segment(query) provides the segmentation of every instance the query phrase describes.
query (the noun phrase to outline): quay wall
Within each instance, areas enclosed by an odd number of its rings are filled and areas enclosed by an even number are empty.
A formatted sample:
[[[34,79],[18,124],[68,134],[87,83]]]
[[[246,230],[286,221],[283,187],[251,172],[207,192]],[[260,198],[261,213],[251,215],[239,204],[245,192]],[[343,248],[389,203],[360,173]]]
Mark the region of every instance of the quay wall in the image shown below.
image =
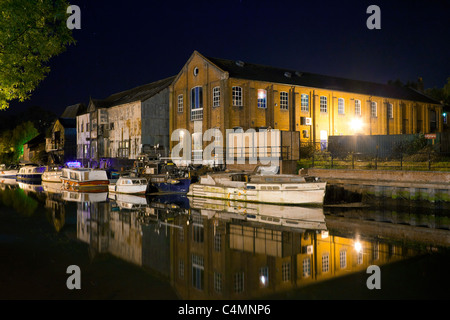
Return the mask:
[[[332,201],[342,201],[349,200],[348,198],[360,196],[362,202],[369,202],[378,201],[381,199],[388,200],[403,201],[410,204],[415,202],[428,203],[443,203],[450,206],[450,172],[422,171],[368,170],[328,169],[321,169],[311,168],[307,170],[309,175],[316,176],[327,182],[328,199]]]

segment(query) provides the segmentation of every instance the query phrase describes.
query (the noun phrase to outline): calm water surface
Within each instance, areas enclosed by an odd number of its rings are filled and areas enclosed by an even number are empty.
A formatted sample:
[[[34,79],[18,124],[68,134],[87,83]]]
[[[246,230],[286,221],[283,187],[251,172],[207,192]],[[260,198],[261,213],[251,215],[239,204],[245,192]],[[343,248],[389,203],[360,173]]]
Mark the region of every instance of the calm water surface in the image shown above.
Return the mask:
[[[249,299],[450,299],[450,214],[438,209],[391,208],[387,209],[366,207],[350,208],[318,208],[284,207],[187,198],[179,195],[163,195],[151,197],[121,196],[105,193],[73,193],[62,191],[59,184],[27,185],[5,180],[0,186],[0,299],[146,299],[150,300]],[[66,283],[71,274],[66,272],[70,265],[79,266],[81,275],[81,289],[68,290]],[[372,274],[366,270],[371,264],[379,267],[381,289],[368,289],[367,280]]]

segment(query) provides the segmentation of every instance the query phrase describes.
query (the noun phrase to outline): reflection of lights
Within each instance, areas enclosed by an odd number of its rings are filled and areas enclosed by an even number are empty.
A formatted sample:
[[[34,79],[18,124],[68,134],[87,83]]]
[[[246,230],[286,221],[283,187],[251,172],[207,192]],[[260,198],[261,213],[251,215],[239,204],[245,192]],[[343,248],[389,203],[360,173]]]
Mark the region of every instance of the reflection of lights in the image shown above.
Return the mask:
[[[350,128],[355,131],[358,131],[362,129],[363,125],[362,120],[357,118],[354,118],[350,123]]]
[[[358,240],[356,243],[355,241],[354,247],[356,251],[357,253],[358,251],[358,253],[362,251],[362,246],[360,242]]]
[[[262,286],[266,286],[267,284],[267,280],[265,276],[263,275],[261,275],[260,278],[260,283]]]

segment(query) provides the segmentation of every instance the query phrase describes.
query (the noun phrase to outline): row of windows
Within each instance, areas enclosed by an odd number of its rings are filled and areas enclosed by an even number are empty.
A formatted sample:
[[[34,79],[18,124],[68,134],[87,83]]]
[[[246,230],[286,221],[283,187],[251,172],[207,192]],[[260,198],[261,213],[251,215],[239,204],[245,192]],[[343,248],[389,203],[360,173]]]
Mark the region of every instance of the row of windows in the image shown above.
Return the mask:
[[[191,110],[203,110],[203,92],[202,87],[195,87],[191,89]],[[243,106],[243,92],[242,87],[236,86],[232,86],[232,105],[239,107]],[[257,107],[263,109],[267,109],[267,91],[263,89],[258,89],[257,94]],[[288,110],[289,106],[289,93],[284,91],[280,93],[280,110]],[[213,107],[220,107],[220,87],[213,87]],[[305,94],[301,94],[301,111],[305,112],[309,112],[309,95]],[[325,96],[320,96],[320,113],[328,113],[328,98]],[[338,98],[338,114],[345,114],[345,99],[341,98]],[[180,113],[184,112],[184,102],[183,93],[178,96],[178,112]],[[361,115],[361,100],[355,100],[355,115]],[[377,102],[371,102],[371,117],[377,117]],[[388,103],[388,116],[391,120],[393,117],[393,105]]]

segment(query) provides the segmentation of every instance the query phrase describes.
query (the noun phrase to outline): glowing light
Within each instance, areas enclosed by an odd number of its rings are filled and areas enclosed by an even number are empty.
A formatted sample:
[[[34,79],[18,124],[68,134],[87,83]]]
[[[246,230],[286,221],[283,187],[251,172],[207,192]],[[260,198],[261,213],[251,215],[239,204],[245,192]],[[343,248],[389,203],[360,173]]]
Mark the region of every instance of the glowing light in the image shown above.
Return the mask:
[[[258,89],[258,92],[257,93],[258,99],[265,99],[266,97],[266,90],[262,89]]]
[[[350,128],[355,131],[358,131],[362,129],[363,125],[362,120],[357,118],[354,118],[350,123]]]
[[[356,243],[355,241],[354,247],[356,251],[357,253],[358,251],[358,253],[362,251],[362,245],[358,240]]]
[[[262,286],[266,286],[266,282],[267,280],[265,276],[263,275],[261,275],[260,278],[260,283]]]
[[[72,162],[68,162],[66,163],[67,167],[72,168],[79,168],[81,167],[81,163],[77,161],[70,161]]]

